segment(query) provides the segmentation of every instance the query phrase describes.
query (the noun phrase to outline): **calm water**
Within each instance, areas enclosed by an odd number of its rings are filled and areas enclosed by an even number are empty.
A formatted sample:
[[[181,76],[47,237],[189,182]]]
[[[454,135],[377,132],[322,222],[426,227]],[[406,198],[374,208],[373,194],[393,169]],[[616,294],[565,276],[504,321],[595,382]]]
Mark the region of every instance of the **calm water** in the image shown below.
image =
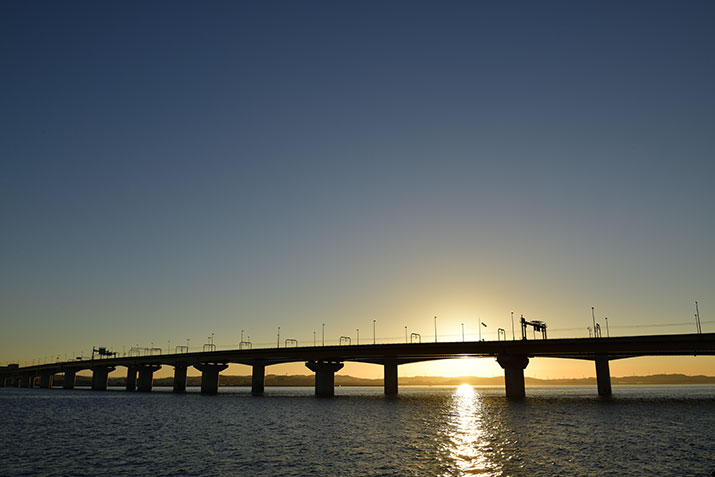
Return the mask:
[[[265,397],[251,397],[246,388],[224,388],[218,396],[202,396],[194,392],[180,395],[159,391],[147,394],[134,393],[0,388],[0,476],[193,475],[512,475],[516,476],[587,475],[708,475],[715,470],[715,386],[615,386],[612,400],[598,399],[595,387],[528,387],[526,402],[506,402],[502,387],[402,387],[398,399],[385,399],[380,388],[339,388],[335,399],[315,399],[312,388],[268,388]]]

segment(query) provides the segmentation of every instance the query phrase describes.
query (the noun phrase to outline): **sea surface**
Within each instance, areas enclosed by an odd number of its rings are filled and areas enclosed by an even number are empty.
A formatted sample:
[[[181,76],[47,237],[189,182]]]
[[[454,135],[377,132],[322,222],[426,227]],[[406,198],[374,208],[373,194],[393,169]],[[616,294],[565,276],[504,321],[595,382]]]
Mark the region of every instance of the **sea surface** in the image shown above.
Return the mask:
[[[381,388],[337,387],[335,399],[314,398],[312,388],[266,388],[266,396],[252,397],[248,388],[222,388],[218,396],[203,396],[194,390],[178,395],[160,387],[151,393],[129,393],[118,389],[105,392],[82,390],[0,388],[0,476],[299,476],[310,475],[343,476],[387,475],[582,476],[707,476],[715,470],[715,386],[615,386],[612,399],[599,398],[593,386],[527,387],[527,399],[521,402],[506,401],[502,387],[401,387],[397,398],[385,398]]]

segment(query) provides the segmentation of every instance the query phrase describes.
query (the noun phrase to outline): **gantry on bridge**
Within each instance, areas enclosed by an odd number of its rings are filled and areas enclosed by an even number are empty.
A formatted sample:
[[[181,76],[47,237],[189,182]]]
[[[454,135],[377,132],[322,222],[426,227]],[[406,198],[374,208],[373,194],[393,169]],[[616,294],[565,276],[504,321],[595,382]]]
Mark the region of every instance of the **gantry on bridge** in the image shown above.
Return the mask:
[[[33,387],[38,379],[40,388],[51,388],[55,374],[64,374],[63,388],[74,389],[77,372],[84,370],[92,370],[92,390],[106,390],[108,386],[108,375],[118,367],[127,368],[126,387],[128,391],[152,391],[153,373],[163,366],[174,366],[174,392],[186,391],[187,369],[191,366],[201,371],[201,393],[214,394],[218,392],[219,374],[232,363],[252,366],[252,393],[258,395],[264,393],[265,366],[294,362],[304,362],[315,374],[315,395],[320,396],[334,396],[334,376],[343,366],[344,362],[357,362],[381,365],[384,369],[384,391],[386,395],[396,395],[398,391],[398,365],[435,360],[469,357],[494,357],[504,370],[506,397],[519,399],[525,397],[524,371],[530,359],[539,357],[594,360],[599,395],[606,396],[611,394],[610,372],[609,364],[611,360],[643,356],[680,356],[715,355],[715,333],[595,338],[485,341],[293,347],[258,349],[241,349],[83,360],[21,367],[0,367],[0,386]]]

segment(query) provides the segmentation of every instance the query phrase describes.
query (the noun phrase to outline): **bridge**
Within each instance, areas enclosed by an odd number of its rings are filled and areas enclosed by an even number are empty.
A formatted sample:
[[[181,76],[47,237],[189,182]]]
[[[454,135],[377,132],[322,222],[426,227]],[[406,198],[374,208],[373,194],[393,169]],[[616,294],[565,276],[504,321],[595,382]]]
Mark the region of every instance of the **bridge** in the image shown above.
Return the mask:
[[[524,370],[531,359],[540,357],[593,360],[595,364],[598,394],[604,396],[612,394],[609,361],[617,359],[644,356],[682,356],[715,355],[715,333],[689,334],[595,338],[480,341],[294,347],[255,349],[241,349],[77,360],[22,367],[12,366],[0,368],[0,386],[33,387],[38,380],[40,388],[51,388],[55,374],[63,374],[63,389],[74,389],[77,372],[84,370],[92,370],[92,390],[106,390],[108,386],[108,375],[118,367],[127,368],[126,391],[151,391],[154,372],[164,366],[172,366],[174,370],[173,390],[180,393],[186,390],[187,369],[191,366],[201,371],[201,392],[205,394],[217,394],[219,385],[219,373],[227,368],[230,363],[252,366],[252,393],[258,395],[264,393],[265,366],[283,363],[302,362],[315,374],[315,396],[334,396],[334,376],[343,366],[344,362],[358,362],[382,365],[384,369],[384,393],[389,396],[398,394],[398,365],[433,360],[469,357],[494,357],[504,370],[506,397],[516,399],[525,398]]]

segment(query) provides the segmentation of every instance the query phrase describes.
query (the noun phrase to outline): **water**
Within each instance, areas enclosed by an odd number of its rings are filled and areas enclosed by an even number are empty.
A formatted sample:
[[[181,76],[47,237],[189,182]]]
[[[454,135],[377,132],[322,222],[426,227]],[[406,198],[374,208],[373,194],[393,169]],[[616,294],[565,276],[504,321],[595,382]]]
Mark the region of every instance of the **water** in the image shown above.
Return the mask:
[[[103,392],[0,388],[0,476],[44,476],[149,475],[153,476],[316,475],[487,475],[492,476],[611,475],[708,475],[715,470],[715,386],[615,386],[613,399],[598,399],[594,386],[527,387],[527,401],[507,402],[500,387],[466,387],[401,387],[399,398],[384,398],[381,388],[337,388],[335,399],[316,399],[311,388],[268,388],[264,397],[251,397],[246,388],[223,388],[218,396],[203,396],[193,391],[181,396],[160,390],[147,394],[118,391]]]

